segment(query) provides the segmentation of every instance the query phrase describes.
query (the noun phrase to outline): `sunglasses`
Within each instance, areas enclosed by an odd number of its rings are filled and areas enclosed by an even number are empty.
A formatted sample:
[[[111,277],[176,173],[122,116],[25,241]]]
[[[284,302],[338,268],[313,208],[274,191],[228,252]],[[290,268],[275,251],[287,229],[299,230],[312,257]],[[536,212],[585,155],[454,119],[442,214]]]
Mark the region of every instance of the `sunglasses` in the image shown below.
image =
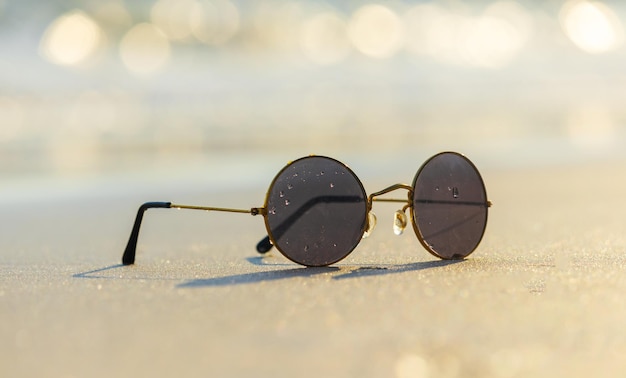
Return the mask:
[[[276,175],[268,189],[264,206],[248,210],[175,204],[170,202],[148,202],[140,206],[122,259],[124,266],[134,263],[139,232],[144,212],[152,208],[169,208],[244,213],[263,216],[268,236],[257,244],[258,253],[266,253],[274,246],[289,260],[305,266],[326,266],[338,262],[350,254],[363,238],[369,236],[376,224],[376,217],[372,211],[373,202],[391,202],[403,205],[394,215],[394,232],[399,236],[407,226],[407,209],[418,240],[428,252],[441,259],[463,259],[475,250],[483,237],[487,222],[488,210],[492,203],[487,198],[484,183],[475,165],[466,157],[456,152],[442,152],[428,159],[417,172],[412,185],[396,184],[368,196],[361,182],[348,166],[332,158],[321,156],[307,156],[291,162]],[[398,190],[407,190],[407,199],[380,198],[380,196]]]

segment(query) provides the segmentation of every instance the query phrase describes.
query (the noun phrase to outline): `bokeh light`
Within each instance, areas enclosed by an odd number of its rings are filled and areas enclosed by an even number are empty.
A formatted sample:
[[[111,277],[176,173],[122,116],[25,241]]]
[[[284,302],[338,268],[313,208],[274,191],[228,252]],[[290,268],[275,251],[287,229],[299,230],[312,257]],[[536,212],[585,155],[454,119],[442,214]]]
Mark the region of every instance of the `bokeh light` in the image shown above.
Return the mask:
[[[111,0],[106,2],[98,3],[93,10],[93,17],[100,24],[103,29],[107,29],[113,31],[118,28],[129,28],[132,24],[133,20],[129,10],[127,8],[122,0]]]
[[[232,2],[225,0],[198,0],[195,3],[190,16],[190,25],[193,36],[198,40],[208,45],[220,46],[226,43],[236,35],[240,27],[240,16],[238,8]]]
[[[327,65],[337,63],[341,61],[349,54],[351,47],[347,34],[347,25],[339,15],[334,12],[324,12],[315,15],[303,23],[300,40],[302,49],[306,56],[316,63],[323,65]]]
[[[170,58],[170,44],[166,36],[160,29],[153,25],[148,23],[140,23],[128,31],[121,40],[119,50],[120,56],[124,64],[130,72],[140,75],[150,75],[159,71],[165,67]]]
[[[304,15],[303,7],[300,3],[292,2],[262,1],[264,2],[254,2],[249,17],[249,24],[244,33],[247,40],[243,45],[248,51],[258,53],[263,56],[265,52],[272,52],[280,54],[284,52],[290,52],[299,48],[299,31]]]
[[[473,17],[462,12],[456,12],[435,4],[420,4],[413,7],[405,14],[405,21],[407,28],[407,49],[418,56],[426,55],[440,62],[457,65],[465,65],[488,68],[498,68],[504,66],[513,60],[526,44],[531,35],[532,27],[532,20],[526,11],[516,2],[508,1],[499,1],[488,6],[480,16]]]
[[[502,18],[490,17],[484,17],[472,22],[467,31],[465,43],[465,60],[471,65],[494,68],[500,67],[511,61],[515,54],[519,51],[523,44],[523,38],[513,24]]]
[[[101,30],[97,23],[83,12],[78,10],[74,10],[61,16],[51,23],[45,32],[40,43],[40,53],[52,63],[63,65],[76,65],[84,62],[93,57],[102,43],[103,37]]]
[[[402,21],[394,11],[382,5],[376,4],[370,4],[362,7],[357,10],[352,17],[348,26],[348,35],[357,50],[368,56],[376,58],[388,58],[394,55],[403,46],[404,40],[404,27]]]
[[[526,45],[533,34],[533,23],[532,18],[526,9],[516,2],[504,0],[496,2],[487,7],[479,20],[477,29],[479,37],[474,42],[473,48],[476,65],[495,68],[504,66],[514,60]]]
[[[171,40],[185,40],[189,39],[191,35],[190,16],[195,9],[196,4],[195,0],[158,0],[151,9],[151,21],[156,26]]]
[[[462,17],[454,14],[440,5],[427,3],[428,4],[419,4],[410,9],[405,16],[405,23],[407,26],[407,49],[419,57],[423,55],[430,56],[437,60],[452,63],[457,63],[461,59],[458,46],[458,41],[461,37],[463,33],[460,29],[465,20]]]
[[[426,359],[416,354],[408,354],[400,357],[395,363],[395,376],[398,378],[423,377],[430,377],[435,376],[433,368]]]
[[[602,53],[613,50],[619,46],[623,39],[623,28],[619,19],[611,9],[603,3],[594,1],[594,2],[574,0],[564,4],[560,12],[559,17],[562,26],[566,34],[576,46],[588,53]]]

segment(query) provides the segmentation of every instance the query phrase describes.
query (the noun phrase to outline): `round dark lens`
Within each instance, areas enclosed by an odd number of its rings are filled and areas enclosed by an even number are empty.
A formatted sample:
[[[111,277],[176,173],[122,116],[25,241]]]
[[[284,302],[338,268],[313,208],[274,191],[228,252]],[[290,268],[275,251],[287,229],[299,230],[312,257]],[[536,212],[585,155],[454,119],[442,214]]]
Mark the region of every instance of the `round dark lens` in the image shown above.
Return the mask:
[[[465,157],[459,154],[451,152],[446,152],[434,156],[421,167],[416,176],[413,185],[413,223],[415,230],[423,245],[433,254],[444,259],[460,259],[469,255],[479,244],[485,231],[487,219],[487,203],[485,187],[481,177],[475,166]]]
[[[344,258],[354,249],[361,239],[365,229],[367,206],[365,190],[355,174],[345,165],[333,159],[319,156],[310,156],[295,161],[287,166],[277,175],[269,189],[266,202],[267,215],[266,224],[272,241],[282,254],[294,262],[308,266],[325,266],[336,262]]]

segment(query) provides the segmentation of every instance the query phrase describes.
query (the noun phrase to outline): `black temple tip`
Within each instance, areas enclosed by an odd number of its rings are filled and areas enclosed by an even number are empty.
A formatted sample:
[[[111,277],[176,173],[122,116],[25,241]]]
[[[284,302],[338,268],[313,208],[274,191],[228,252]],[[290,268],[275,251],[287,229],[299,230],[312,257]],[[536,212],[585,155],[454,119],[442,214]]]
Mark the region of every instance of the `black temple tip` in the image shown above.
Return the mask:
[[[131,240],[129,240],[128,244],[124,252],[122,259],[122,264],[125,265],[130,265],[134,264],[136,251],[137,240],[135,238],[134,242]]]
[[[269,236],[267,236],[259,242],[256,247],[258,253],[264,254],[271,250],[273,246],[270,240]]]
[[[171,202],[147,202],[140,206],[138,210],[128,243],[126,247],[123,255],[122,260],[123,265],[129,265],[134,264],[139,233],[140,228],[143,217],[144,212],[148,209],[153,208],[171,208]]]

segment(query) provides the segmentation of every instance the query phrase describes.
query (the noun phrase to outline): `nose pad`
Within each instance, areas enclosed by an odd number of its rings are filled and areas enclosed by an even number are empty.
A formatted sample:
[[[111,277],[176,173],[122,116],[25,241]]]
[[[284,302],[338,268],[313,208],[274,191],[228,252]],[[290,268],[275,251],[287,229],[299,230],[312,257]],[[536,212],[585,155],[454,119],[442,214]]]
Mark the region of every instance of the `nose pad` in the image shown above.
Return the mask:
[[[405,212],[401,210],[397,210],[394,214],[393,230],[396,235],[402,235],[407,225],[407,218]]]
[[[368,214],[368,221],[366,229],[362,237],[364,239],[370,236],[371,232],[372,232],[376,225],[377,221],[376,215],[371,211]]]

